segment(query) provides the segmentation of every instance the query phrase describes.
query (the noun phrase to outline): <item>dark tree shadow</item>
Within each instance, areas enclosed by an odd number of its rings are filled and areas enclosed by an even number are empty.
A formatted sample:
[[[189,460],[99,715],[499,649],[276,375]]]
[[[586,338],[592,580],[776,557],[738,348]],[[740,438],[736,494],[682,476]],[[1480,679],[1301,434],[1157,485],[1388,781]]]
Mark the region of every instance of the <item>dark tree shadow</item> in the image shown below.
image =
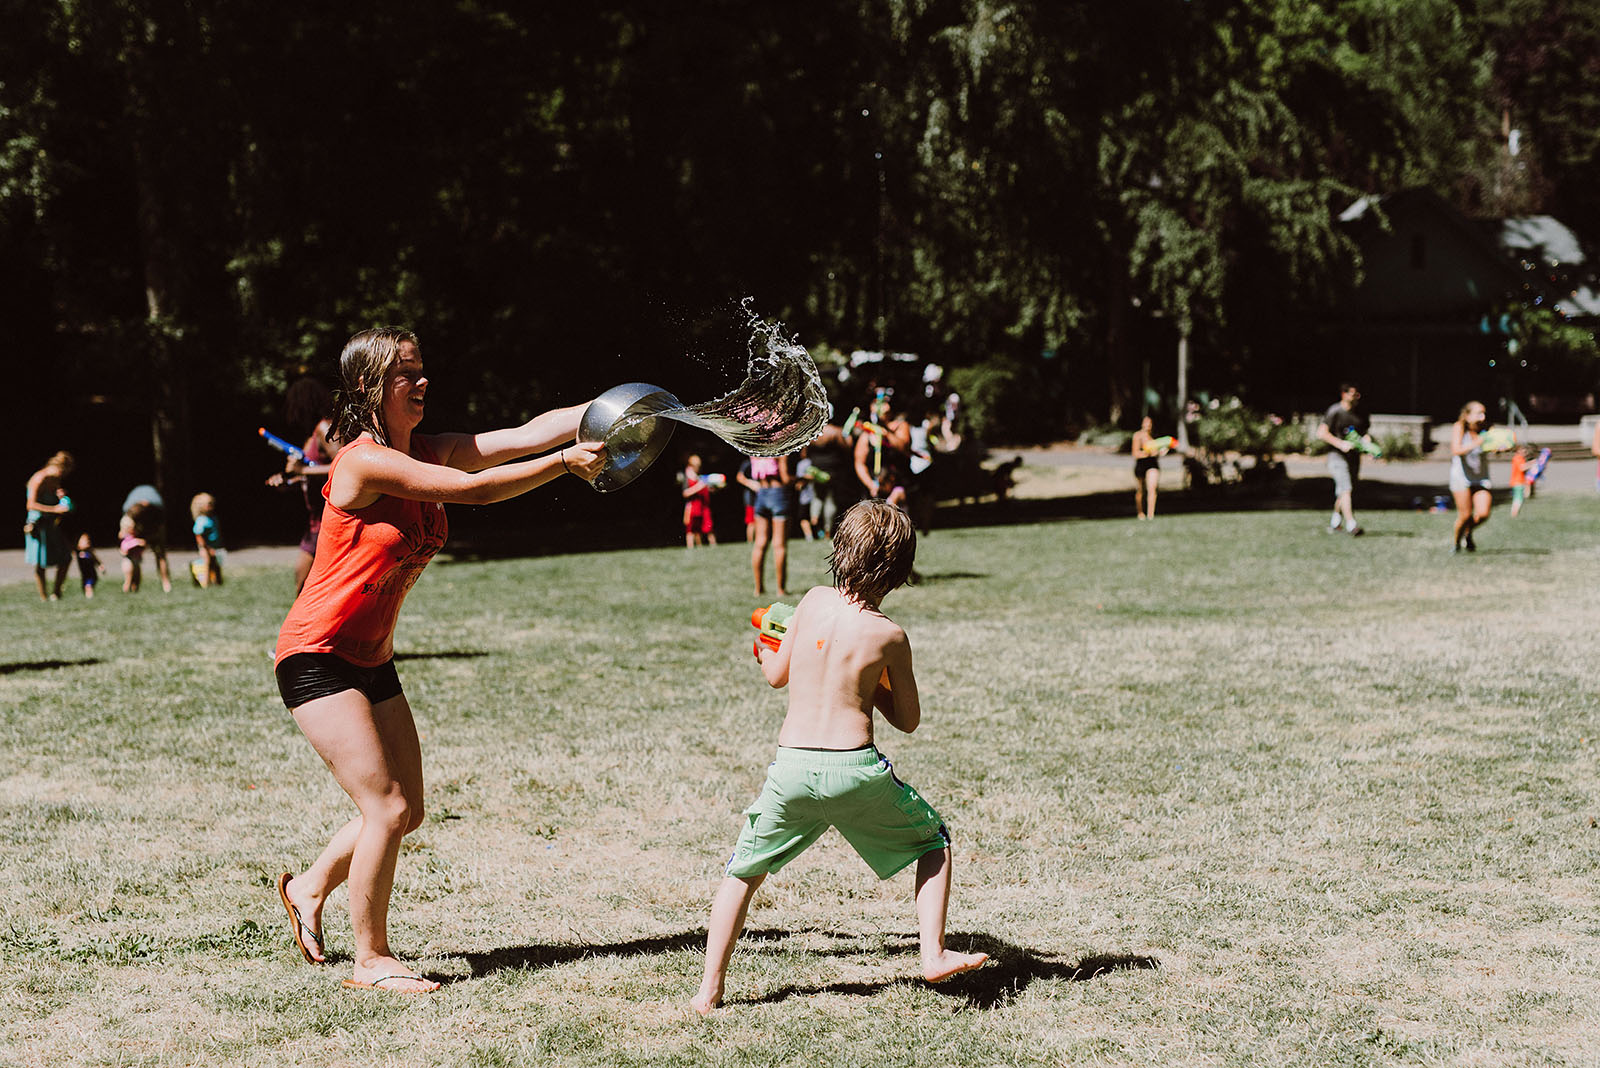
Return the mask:
[[[73,660],[61,660],[57,659],[25,662],[6,663],[0,664],[0,675],[4,675],[24,671],[37,671],[52,670],[67,667],[93,666],[104,662],[98,658],[86,658]]]
[[[451,651],[419,652],[397,653],[393,656],[395,660],[452,659],[470,659],[486,657],[490,654],[484,651],[476,650],[453,650]]]
[[[1095,954],[1071,961],[981,933],[950,933],[946,943],[962,952],[987,952],[991,960],[981,968],[932,986],[933,990],[977,1008],[993,1008],[1009,1003],[1031,984],[1039,980],[1088,981],[1113,972],[1160,968],[1160,962],[1154,956],[1116,953]],[[468,974],[443,980],[452,983],[483,977],[499,971],[545,968],[592,957],[615,956],[626,957],[705,949],[706,931],[702,929],[608,944],[534,944],[458,954],[443,959],[462,963]],[[825,937],[830,943],[824,948],[804,951],[817,956],[867,958],[884,953],[897,957],[918,955],[917,940],[908,936],[881,941],[873,937],[840,932],[809,930],[747,929],[738,942],[743,951],[779,948],[790,939]],[[900,984],[927,984],[915,974],[879,980],[784,986],[752,998],[729,997],[728,1004],[767,1004],[824,993],[869,997]]]

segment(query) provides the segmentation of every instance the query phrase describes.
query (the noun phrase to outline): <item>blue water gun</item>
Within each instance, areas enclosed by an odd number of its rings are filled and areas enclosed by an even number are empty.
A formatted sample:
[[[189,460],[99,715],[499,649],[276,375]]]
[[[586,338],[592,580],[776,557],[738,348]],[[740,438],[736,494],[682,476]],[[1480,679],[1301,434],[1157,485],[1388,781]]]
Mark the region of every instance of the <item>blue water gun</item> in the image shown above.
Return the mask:
[[[290,458],[302,463],[307,462],[307,457],[303,450],[286,440],[271,433],[266,428],[262,427],[257,431],[267,443],[280,451]]]

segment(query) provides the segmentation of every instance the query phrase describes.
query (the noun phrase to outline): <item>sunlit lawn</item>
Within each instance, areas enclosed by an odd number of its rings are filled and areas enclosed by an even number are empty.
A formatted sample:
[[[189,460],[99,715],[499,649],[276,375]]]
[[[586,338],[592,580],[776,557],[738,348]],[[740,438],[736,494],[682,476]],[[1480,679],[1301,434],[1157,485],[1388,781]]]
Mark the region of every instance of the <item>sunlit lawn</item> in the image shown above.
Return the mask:
[[[288,597],[286,573],[238,570],[224,589],[37,603],[29,586],[6,586],[0,697],[0,1064],[774,1064],[1483,1065],[1600,1063],[1600,802],[1597,777],[1600,502],[1549,494],[1514,522],[1500,509],[1473,556],[1449,557],[1444,515],[1368,512],[1364,539],[1323,535],[1321,510],[1071,521],[939,531],[922,542],[923,584],[886,602],[912,637],[926,720],[914,736],[879,733],[898,770],[943,812],[957,842],[951,944],[993,953],[993,966],[939,988],[918,981],[909,872],[881,885],[834,835],[765,885],[733,964],[727,1014],[703,1021],[685,1009],[699,977],[705,912],[744,807],[759,788],[785,698],[765,688],[750,657],[748,553],[742,544],[434,565],[412,593],[398,637],[401,672],[424,734],[429,816],[402,856],[393,914],[396,945],[447,985],[430,1000],[340,990],[350,944],[342,897],[328,919],[335,968],[306,967],[288,939],[272,879],[309,861],[350,806],[277,701],[267,655]],[[797,587],[825,580],[822,545],[794,546]]]

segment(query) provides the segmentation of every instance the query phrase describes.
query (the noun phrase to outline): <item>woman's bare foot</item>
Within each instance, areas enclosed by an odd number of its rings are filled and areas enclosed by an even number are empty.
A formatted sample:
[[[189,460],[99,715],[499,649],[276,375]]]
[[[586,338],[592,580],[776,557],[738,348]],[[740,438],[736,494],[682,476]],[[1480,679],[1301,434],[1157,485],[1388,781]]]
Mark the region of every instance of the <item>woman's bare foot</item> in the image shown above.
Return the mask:
[[[311,898],[295,886],[297,879],[284,872],[278,879],[278,890],[291,924],[292,936],[308,963],[327,963],[322,937],[321,920],[322,900]]]
[[[713,993],[703,988],[691,1000],[691,1007],[702,1016],[706,1016],[710,1014],[720,1006],[722,994],[720,989]]]
[[[411,994],[423,994],[437,991],[440,986],[438,982],[426,979],[409,966],[390,956],[380,956],[365,962],[359,962],[354,966],[352,977],[343,982],[343,987],[355,989],[371,989],[394,993]]]
[[[937,957],[923,959],[924,978],[929,982],[934,983],[943,981],[955,975],[981,967],[988,959],[988,955],[984,953],[963,954],[948,950],[941,950]]]

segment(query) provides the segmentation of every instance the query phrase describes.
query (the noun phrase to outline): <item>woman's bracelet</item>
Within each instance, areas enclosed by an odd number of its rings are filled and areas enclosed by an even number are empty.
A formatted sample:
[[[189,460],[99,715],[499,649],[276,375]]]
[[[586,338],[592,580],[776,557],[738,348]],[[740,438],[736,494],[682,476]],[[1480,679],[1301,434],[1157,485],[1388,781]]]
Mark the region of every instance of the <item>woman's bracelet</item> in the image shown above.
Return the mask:
[[[564,472],[570,474],[570,469],[565,458],[565,451],[564,448],[560,451],[560,458],[563,465]]]

